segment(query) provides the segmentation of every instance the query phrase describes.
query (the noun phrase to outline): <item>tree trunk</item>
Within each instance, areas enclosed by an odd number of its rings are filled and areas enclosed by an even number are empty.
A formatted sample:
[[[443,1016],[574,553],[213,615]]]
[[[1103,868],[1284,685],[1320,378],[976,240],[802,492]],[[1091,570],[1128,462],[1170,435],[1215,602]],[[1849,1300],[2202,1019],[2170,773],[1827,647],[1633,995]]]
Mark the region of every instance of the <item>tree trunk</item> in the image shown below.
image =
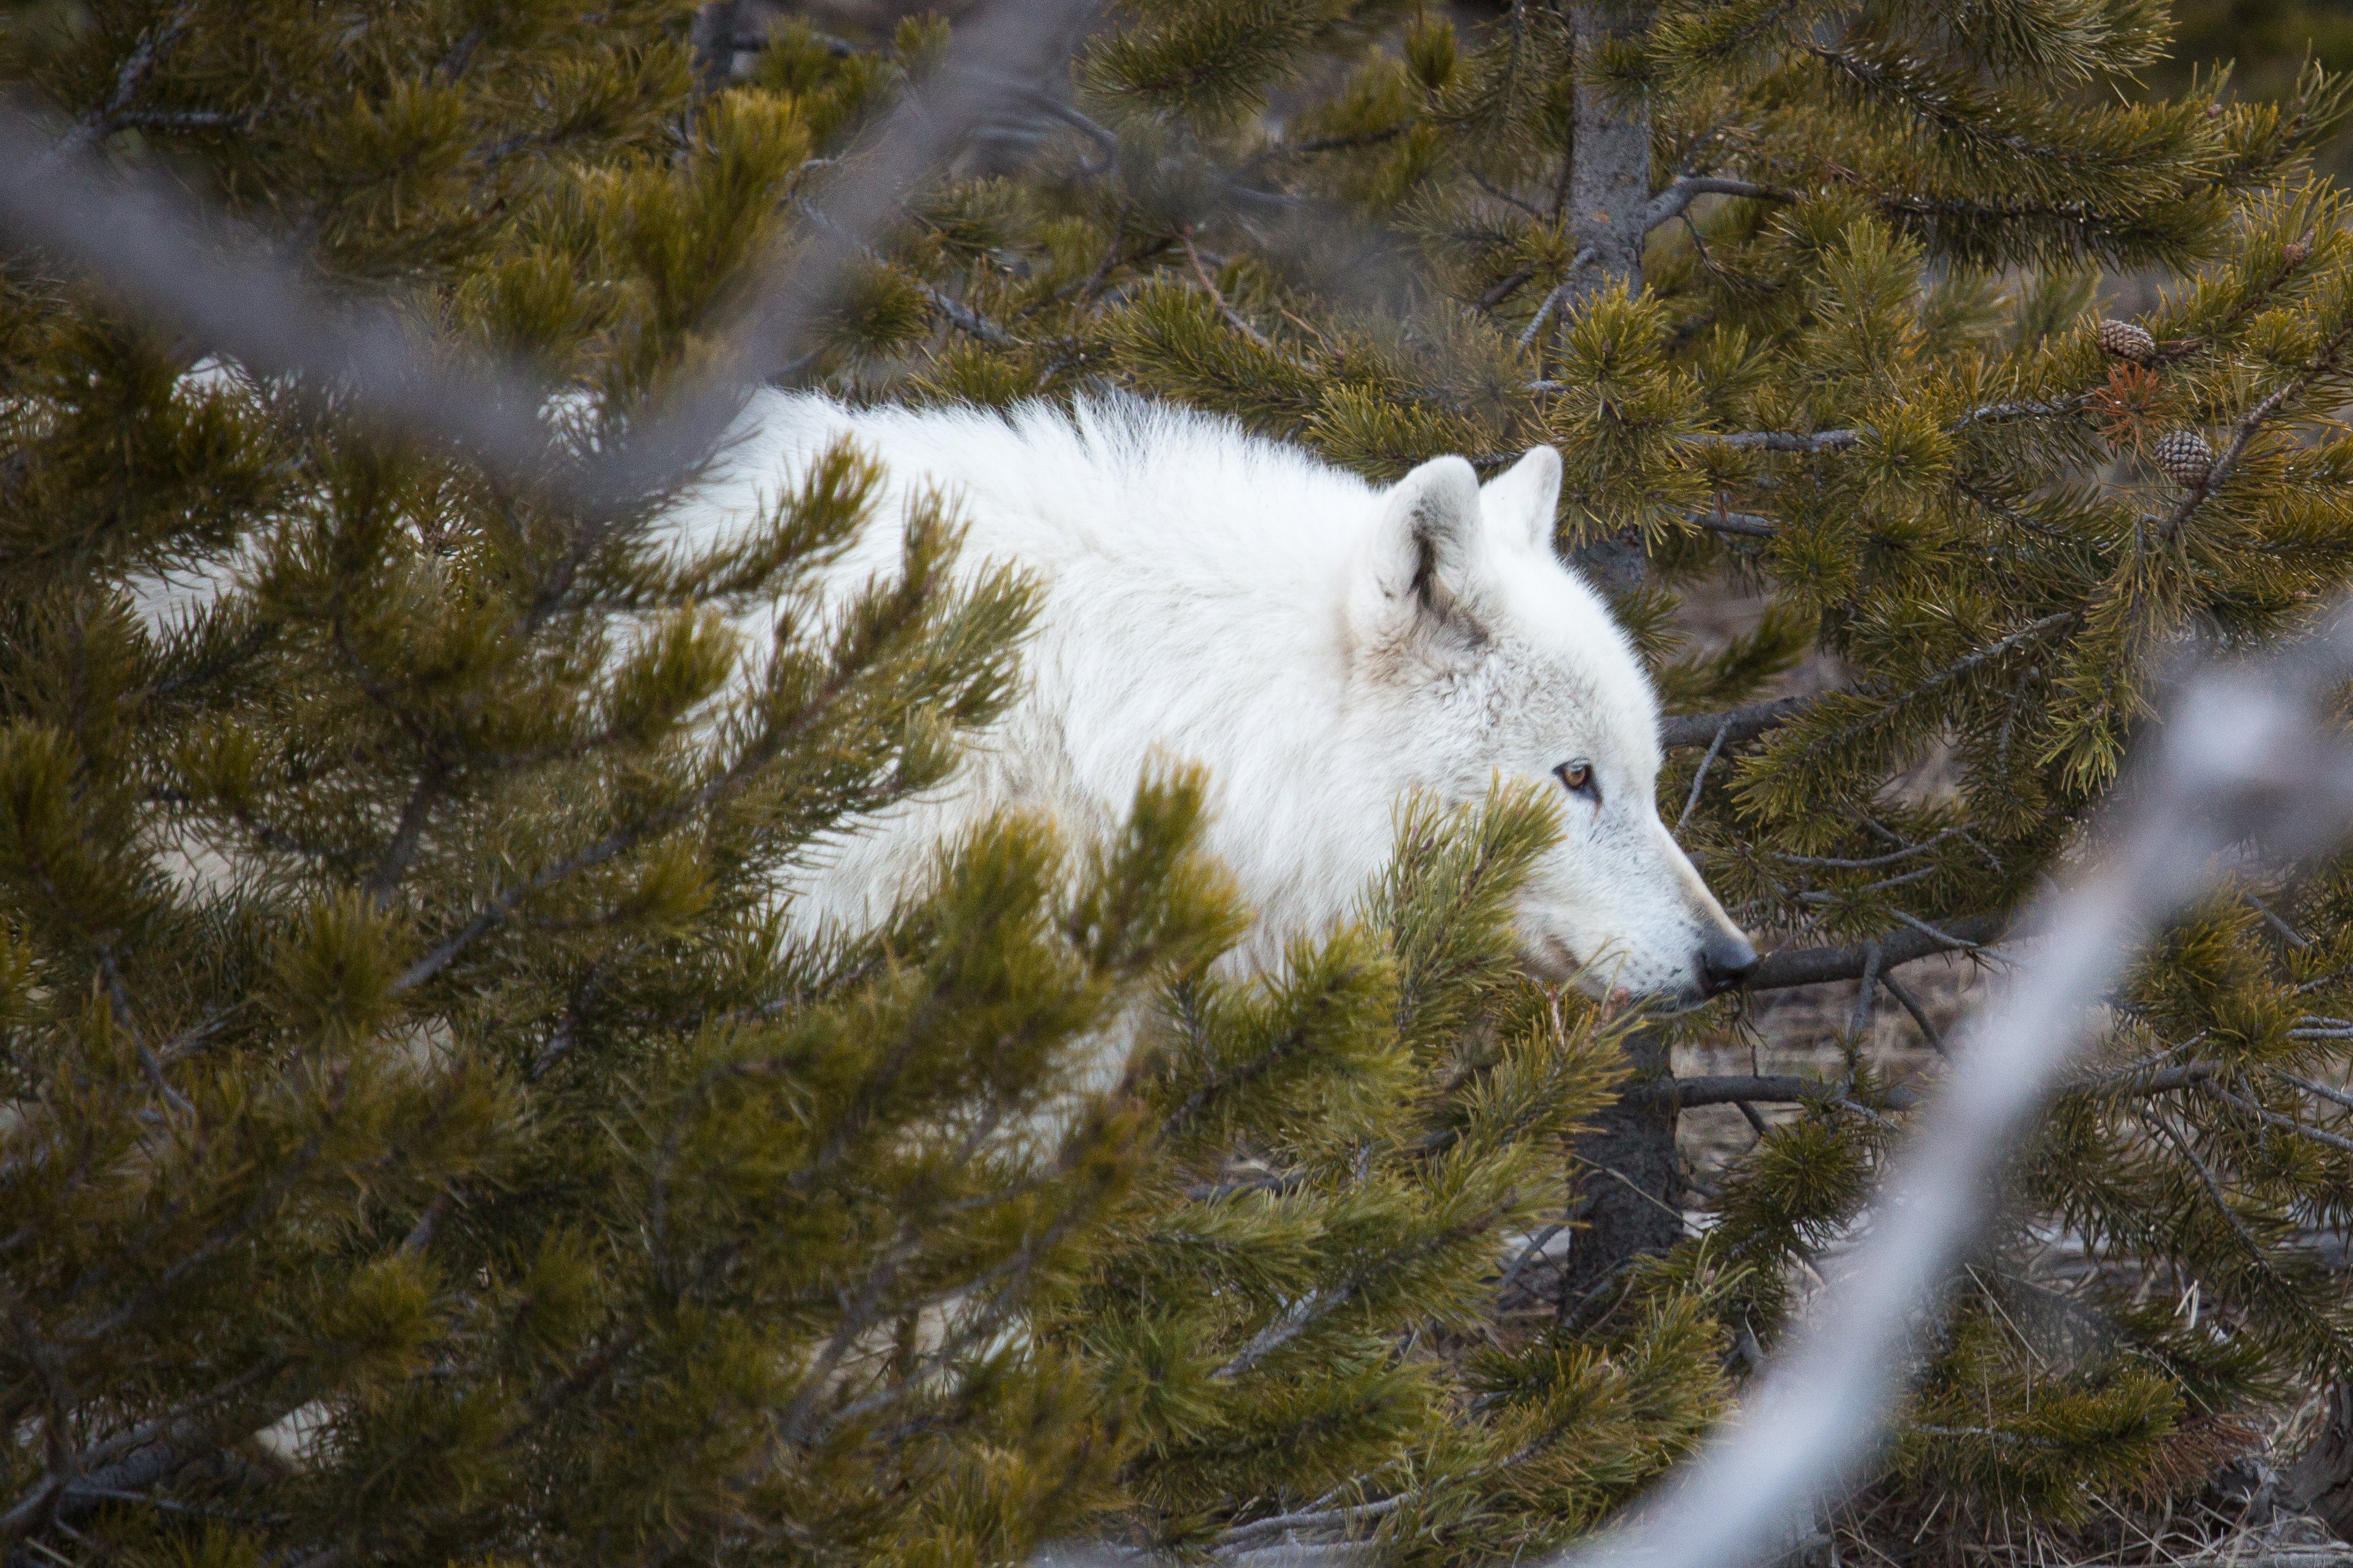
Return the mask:
[[[1567,214],[1577,257],[1563,295],[1562,316],[1613,282],[1641,291],[1645,213],[1651,194],[1651,129],[1647,106],[1614,101],[1606,89],[1581,78],[1603,44],[1646,34],[1651,24],[1651,5],[1580,0],[1570,8],[1577,67]],[[1574,1146],[1569,1220],[1578,1226],[1560,1280],[1559,1310],[1566,1321],[1607,1298],[1607,1289],[1641,1256],[1663,1252],[1682,1237],[1682,1183],[1676,1161],[1677,1107],[1672,1096],[1621,1097]],[[1624,592],[1641,584],[1646,564],[1639,541],[1604,539],[1574,552],[1577,565],[1606,592]],[[1638,1084],[1672,1076],[1664,1031],[1647,1028],[1630,1036],[1626,1047]]]
[[[1633,1089],[1671,1076],[1666,1031],[1648,1026],[1630,1035],[1625,1047],[1635,1075],[1620,1099],[1599,1115],[1592,1130],[1577,1140],[1571,1157],[1572,1194],[1567,1217],[1577,1228],[1562,1268],[1557,1301],[1561,1321],[1574,1322],[1609,1299],[1609,1289],[1640,1257],[1666,1251],[1683,1236],[1681,1179],[1676,1162],[1676,1106],[1671,1095],[1634,1095]]]
[[[738,23],[736,0],[714,0],[700,6],[691,26],[690,41],[698,90],[707,94],[726,88],[733,75]]]
[[[2289,1491],[2342,1540],[2353,1542],[2353,1384],[2337,1384],[2329,1390],[2327,1419],[2320,1435],[2285,1477]]]
[[[1646,104],[1615,102],[1603,88],[1579,79],[1575,93],[1567,213],[1574,258],[1561,289],[1557,322],[1564,323],[1577,305],[1618,281],[1632,294],[1641,291],[1645,211],[1650,196],[1650,121]],[[1580,77],[1588,62],[1609,41],[1644,35],[1652,23],[1651,5],[1582,0],[1570,7],[1576,60]],[[1648,564],[1639,538],[1617,537],[1592,540],[1572,552],[1573,561],[1603,593],[1617,597],[1641,586]]]
[[[1583,79],[1588,64],[1609,42],[1646,35],[1652,22],[1650,5],[1581,0],[1570,8],[1577,63],[1568,214],[1577,255],[1592,254],[1584,266],[1572,268],[1566,304],[1583,300],[1614,281],[1622,281],[1630,293],[1641,290],[1645,211],[1651,196],[1651,126],[1646,104],[1614,101],[1605,87]]]

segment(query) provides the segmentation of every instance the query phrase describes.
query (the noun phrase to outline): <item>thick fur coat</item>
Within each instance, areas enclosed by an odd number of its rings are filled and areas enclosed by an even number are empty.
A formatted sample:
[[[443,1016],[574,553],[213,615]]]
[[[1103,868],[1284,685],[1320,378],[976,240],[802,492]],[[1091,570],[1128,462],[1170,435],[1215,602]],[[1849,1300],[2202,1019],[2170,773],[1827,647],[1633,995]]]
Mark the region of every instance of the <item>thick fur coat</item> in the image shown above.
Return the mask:
[[[1558,799],[1563,833],[1535,875],[1517,915],[1526,963],[1539,975],[1605,991],[1693,999],[1734,980],[1756,957],[1657,816],[1658,710],[1645,674],[1603,602],[1553,551],[1560,458],[1544,447],[1482,487],[1461,458],[1433,459],[1386,490],[1219,418],[1134,400],[989,410],[851,409],[818,397],[764,395],[747,411],[725,459],[670,520],[681,544],[714,545],[752,525],[832,441],[851,437],[887,476],[871,521],[818,588],[836,602],[897,565],[906,506],[928,488],[945,495],[967,527],[962,571],[1010,563],[1041,584],[1040,623],[1023,654],[1023,694],[947,784],[822,847],[792,910],[802,927],[871,922],[925,869],[938,843],[984,815],[1008,806],[1046,811],[1076,837],[1113,826],[1155,759],[1205,763],[1213,784],[1210,842],[1260,916],[1246,962],[1271,963],[1292,934],[1317,931],[1350,910],[1390,853],[1396,805],[1417,789],[1455,803],[1481,798],[1497,775],[1534,782]]]

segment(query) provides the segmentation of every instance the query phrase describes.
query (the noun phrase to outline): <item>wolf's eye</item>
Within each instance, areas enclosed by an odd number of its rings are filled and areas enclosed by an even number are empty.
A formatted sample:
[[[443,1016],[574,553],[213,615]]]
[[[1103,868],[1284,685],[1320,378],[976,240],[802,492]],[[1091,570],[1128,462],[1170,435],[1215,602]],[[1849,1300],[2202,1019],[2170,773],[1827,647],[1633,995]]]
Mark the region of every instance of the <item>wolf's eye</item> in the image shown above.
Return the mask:
[[[1570,793],[1598,797],[1598,790],[1595,785],[1589,763],[1573,762],[1561,764],[1555,771],[1556,775]]]

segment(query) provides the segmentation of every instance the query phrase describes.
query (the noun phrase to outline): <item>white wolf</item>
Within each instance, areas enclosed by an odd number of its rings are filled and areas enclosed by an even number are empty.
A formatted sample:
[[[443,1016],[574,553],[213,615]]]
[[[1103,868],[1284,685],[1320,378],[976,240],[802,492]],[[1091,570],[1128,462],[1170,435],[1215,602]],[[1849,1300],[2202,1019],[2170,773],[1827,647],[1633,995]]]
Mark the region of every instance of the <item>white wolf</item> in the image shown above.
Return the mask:
[[[715,545],[750,525],[831,441],[850,437],[885,474],[873,519],[818,589],[836,601],[897,562],[904,503],[935,486],[968,524],[962,570],[1011,563],[1042,584],[1040,624],[1023,658],[1023,694],[947,785],[825,846],[793,906],[796,924],[865,924],[884,913],[948,835],[1001,806],[1040,808],[1075,833],[1102,831],[1124,812],[1140,773],[1155,756],[1205,763],[1213,787],[1208,847],[1231,869],[1260,921],[1242,961],[1268,964],[1292,934],[1320,930],[1345,913],[1391,851],[1395,805],[1412,789],[1456,802],[1479,799],[1498,773],[1557,792],[1564,833],[1534,874],[1516,915],[1525,964],[1541,978],[1688,1002],[1737,982],[1757,956],[1660,821],[1653,793],[1661,759],[1655,695],[1606,605],[1555,553],[1551,541],[1562,463],[1540,447],[1482,488],[1462,458],[1430,460],[1385,490],[1220,418],[1129,399],[1010,411],[850,409],[820,397],[764,395],[746,412],[727,458],[670,520],[681,544]]]

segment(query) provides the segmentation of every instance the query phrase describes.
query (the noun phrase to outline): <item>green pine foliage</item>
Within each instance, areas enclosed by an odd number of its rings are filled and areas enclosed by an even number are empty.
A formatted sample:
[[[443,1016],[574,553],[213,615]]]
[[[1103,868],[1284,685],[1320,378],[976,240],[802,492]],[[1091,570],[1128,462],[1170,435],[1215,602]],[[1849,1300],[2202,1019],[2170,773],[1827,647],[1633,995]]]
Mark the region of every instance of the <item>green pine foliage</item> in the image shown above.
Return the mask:
[[[2221,66],[2230,67],[2229,90],[2233,96],[2271,100],[2294,100],[2302,68],[2315,62],[2335,73],[2353,66],[2353,12],[2333,0],[2178,0],[2171,7],[2174,34],[2168,57],[2141,74],[2142,86],[2154,92],[2176,92],[2197,72]],[[2341,179],[2349,150],[2341,132],[2317,155],[2323,167]]]
[[[794,942],[778,904],[813,840],[942,780],[1015,689],[1030,592],[1017,575],[956,577],[954,511],[918,507],[900,568],[836,620],[799,615],[794,590],[871,512],[874,475],[837,452],[739,549],[683,560],[649,542],[664,496],[591,511],[373,426],[339,389],[225,364],[32,255],[0,272],[0,1534],[25,1561],[305,1564],[588,1561],[1009,1563],[1067,1536],[1224,1563],[1291,1542],[1427,1564],[1513,1561],[1598,1526],[1732,1408],[1855,1225],[1915,1099],[1857,1045],[1733,1163],[1643,1201],[1706,1224],[1563,1313],[1546,1296],[1572,1140],[1627,1095],[1626,1027],[1517,973],[1507,911],[1552,821],[1537,798],[1401,802],[1393,867],[1349,921],[1254,977],[1224,964],[1249,917],[1198,845],[1203,780],[1157,773],[1104,843],[1010,818],[944,849],[933,882],[869,938]],[[1560,542],[1610,590],[1676,715],[1660,806],[1746,924],[1869,978],[1998,923],[2077,852],[2184,650],[2266,647],[2306,630],[2353,568],[2353,454],[2334,417],[2353,371],[2353,252],[2338,194],[2306,173],[2346,101],[2319,68],[2259,102],[2201,73],[2160,101],[2120,95],[2167,58],[2168,17],[2147,0],[1438,5],[1391,0],[1125,0],[1055,82],[1018,100],[1031,161],[968,158],[913,191],[782,378],[852,396],[994,404],[1123,388],[1212,407],[1378,479],[1448,451],[1491,468],[1548,441],[1567,458]],[[698,89],[687,5],[37,2],[0,10],[0,70],[62,138],[173,179],[275,237],[328,290],[393,301],[458,342],[517,355],[567,391],[560,435],[582,450],[621,437],[721,347],[730,308],[880,117],[936,73],[955,34],[936,18],[850,37],[788,19],[722,90]],[[2137,966],[2069,1089],[2013,1163],[2010,1212],[1922,1331],[1900,1436],[1839,1527],[1900,1559],[1974,1552],[1997,1518],[2094,1533],[2104,1509],[2171,1509],[2293,1391],[2353,1374],[2353,1301],[2307,1237],[2353,1224],[2353,862],[2250,871]],[[1702,654],[1684,637],[1684,595],[1730,581],[1765,601],[1749,631]],[[1604,151],[1648,137],[1637,210],[1577,204]],[[2105,276],[2168,279],[2141,339],[2096,323]],[[234,587],[153,627],[158,585],[194,574]],[[1692,1040],[1742,1027],[1728,1002],[1662,1025]],[[1751,707],[1810,657],[1831,689]],[[772,639],[732,635],[732,612],[776,604]],[[2052,1274],[2063,1235],[2096,1267]]]
[[[1187,972],[1171,984],[1143,1101],[1158,1138],[1152,1178],[1089,1272],[1037,1325],[1103,1376],[1134,1436],[1120,1538],[1163,1551],[1233,1552],[1298,1538],[1374,1538],[1398,1562],[1481,1561],[1556,1542],[1591,1525],[1690,1447],[1721,1406],[1721,1333],[1694,1298],[1674,1291],[1634,1301],[1605,1332],[1496,1335],[1492,1318],[1505,1237],[1533,1231],[1556,1198],[1562,1142],[1619,1081],[1610,1032],[1517,973],[1508,910],[1530,863],[1556,829],[1544,802],[1511,793],[1451,813],[1418,801],[1401,816],[1396,861],[1357,925],[1294,950],[1272,984]]]
[[[1200,780],[1145,781],[1122,838],[1094,849],[1009,820],[953,847],[933,888],[866,943],[809,947],[780,936],[779,883],[817,833],[936,784],[1010,693],[1029,594],[1010,575],[953,583],[954,518],[919,509],[899,569],[835,619],[786,618],[763,647],[731,636],[723,609],[786,603],[870,511],[874,476],[850,453],[827,462],[739,548],[683,560],[648,541],[653,504],[586,515],[373,432],[333,393],[214,367],[26,258],[7,276],[6,544],[0,547],[0,973],[5,978],[5,1534],[11,1552],[94,1562],[574,1561],[600,1556],[1004,1561],[1103,1506],[1123,1452],[1083,1363],[1006,1337],[1039,1281],[1077,1266],[1147,1167],[1136,1109],[1074,1084],[1082,1051],[1172,969],[1197,965],[1239,926],[1222,880],[1195,856]],[[583,393],[573,439],[608,440],[696,354],[714,304],[765,247],[814,137],[791,100],[745,95],[694,105],[677,9],[385,8],[375,16],[133,5],[11,36],[18,68],[141,160],[163,159],[114,101],[217,102],[267,128],[171,146],[171,165],[311,237],[322,277],[353,287],[394,278],[432,319],[476,342],[527,347]],[[151,634],[133,612],[132,584],[213,568],[235,589]]]

